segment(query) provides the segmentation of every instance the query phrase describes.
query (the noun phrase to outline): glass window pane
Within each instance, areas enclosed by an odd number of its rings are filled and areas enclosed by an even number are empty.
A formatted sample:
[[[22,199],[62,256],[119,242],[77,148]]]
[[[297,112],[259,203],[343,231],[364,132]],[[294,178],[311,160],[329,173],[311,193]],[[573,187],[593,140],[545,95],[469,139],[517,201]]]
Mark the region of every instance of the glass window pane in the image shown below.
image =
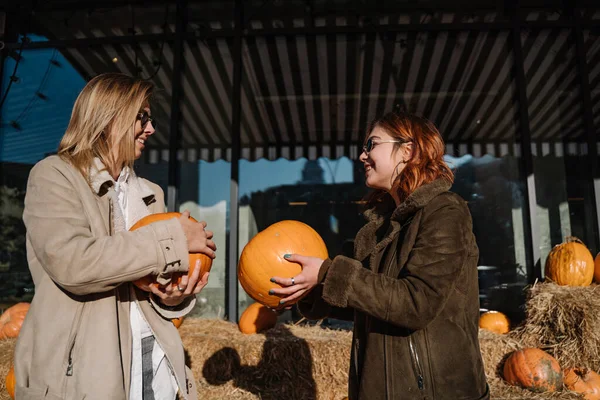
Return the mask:
[[[553,246],[565,240],[567,236],[576,236],[586,243],[593,243],[593,238],[589,236],[585,229],[584,192],[587,177],[586,166],[586,139],[583,121],[582,98],[575,54],[575,45],[572,34],[567,30],[529,30],[522,33],[521,38],[524,57],[524,67],[527,83],[528,106],[530,123],[537,207],[534,230],[539,246],[539,262],[542,270],[549,252]]]
[[[231,102],[233,69],[232,62],[232,51],[233,41],[229,39],[187,40],[184,45],[184,61],[182,83],[181,119],[180,124],[182,145],[179,156],[180,180],[178,184],[178,204],[176,208],[180,211],[189,210],[193,217],[207,222],[207,229],[213,232],[217,251],[212,266],[208,284],[198,296],[198,302],[190,316],[214,317],[222,318],[226,317],[226,285],[227,251],[229,231],[229,213],[231,174],[231,150],[226,148],[231,145]],[[231,2],[227,2],[228,6],[233,7]]]
[[[588,73],[589,73],[588,77],[591,95],[591,100],[594,123],[596,131],[596,138],[600,143],[600,32],[584,31],[584,46],[586,49],[586,57]]]

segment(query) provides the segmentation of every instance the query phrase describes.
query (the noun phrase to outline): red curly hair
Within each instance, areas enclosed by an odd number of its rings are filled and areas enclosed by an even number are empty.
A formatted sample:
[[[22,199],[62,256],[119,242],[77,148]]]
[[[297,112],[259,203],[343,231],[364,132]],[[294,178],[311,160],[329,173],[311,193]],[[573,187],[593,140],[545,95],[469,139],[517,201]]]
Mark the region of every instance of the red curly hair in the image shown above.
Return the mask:
[[[443,159],[445,148],[444,142],[440,133],[433,123],[422,117],[412,114],[393,111],[373,120],[368,126],[366,138],[377,127],[381,128],[393,138],[403,142],[413,142],[412,156],[402,171],[395,179],[392,185],[392,190],[397,190],[401,203],[418,188],[439,178],[454,183],[454,174]],[[369,206],[392,198],[385,190],[376,190],[368,199]],[[394,149],[398,149],[402,143],[394,144]]]

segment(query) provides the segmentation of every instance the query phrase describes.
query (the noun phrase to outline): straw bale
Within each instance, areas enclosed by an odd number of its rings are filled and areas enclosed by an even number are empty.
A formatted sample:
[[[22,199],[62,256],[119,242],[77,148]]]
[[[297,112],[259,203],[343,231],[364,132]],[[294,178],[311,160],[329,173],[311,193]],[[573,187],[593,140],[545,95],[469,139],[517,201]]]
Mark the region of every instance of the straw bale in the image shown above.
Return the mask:
[[[14,347],[17,339],[6,339],[4,340],[0,340],[0,400],[9,400],[10,398],[6,390],[5,378],[13,363]]]
[[[205,399],[326,399],[339,400],[347,395],[348,368],[350,356],[351,332],[317,327],[287,325],[279,324],[274,328],[260,334],[246,335],[239,332],[236,324],[219,320],[187,319],[181,327],[180,331],[198,387],[198,391]]]
[[[522,342],[525,347],[540,347],[555,357],[563,368],[578,367],[587,367],[597,372],[600,372],[600,285],[595,284],[587,287],[580,287],[560,286],[553,283],[537,283],[528,289],[528,294],[526,304],[526,320],[510,334]]]
[[[274,328],[261,334],[245,335],[239,332],[236,324],[222,320],[187,318],[179,329],[186,350],[187,362],[194,372],[199,398],[210,400],[260,400],[291,399],[340,400],[346,396],[351,340],[351,332],[343,330],[332,330],[316,326],[279,324]],[[566,390],[551,394],[539,394],[506,384],[500,374],[504,360],[511,351],[524,347],[518,336],[513,333],[501,335],[480,329],[479,340],[492,399],[514,400],[519,399],[582,399],[577,395]],[[4,385],[4,377],[12,364],[15,339],[0,341],[0,400],[9,400]]]
[[[574,393],[567,390],[553,393],[535,393],[522,388],[509,385],[502,377],[502,370],[505,360],[511,352],[520,349],[524,347],[520,341],[509,334],[498,334],[480,328],[479,333],[479,342],[487,380],[490,387],[490,394],[492,399],[504,400],[537,399],[559,399],[563,400],[582,399],[582,397]]]

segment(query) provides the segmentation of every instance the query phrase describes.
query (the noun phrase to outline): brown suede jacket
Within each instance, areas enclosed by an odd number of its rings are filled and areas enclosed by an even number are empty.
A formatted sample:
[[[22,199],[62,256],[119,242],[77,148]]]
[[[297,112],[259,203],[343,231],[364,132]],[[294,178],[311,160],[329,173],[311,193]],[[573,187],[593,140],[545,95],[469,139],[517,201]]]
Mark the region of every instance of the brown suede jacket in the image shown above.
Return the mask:
[[[371,209],[364,214],[370,220],[358,233],[355,240],[354,257],[338,256],[323,263],[320,272],[320,284],[299,304],[300,312],[308,318],[315,319],[329,317],[355,321],[349,378],[349,400],[408,399],[440,399],[463,400],[489,399],[489,394],[478,339],[479,300],[477,267],[478,249],[472,230],[472,220],[465,201],[449,190],[451,184],[441,179],[419,188],[394,210],[384,215]]]

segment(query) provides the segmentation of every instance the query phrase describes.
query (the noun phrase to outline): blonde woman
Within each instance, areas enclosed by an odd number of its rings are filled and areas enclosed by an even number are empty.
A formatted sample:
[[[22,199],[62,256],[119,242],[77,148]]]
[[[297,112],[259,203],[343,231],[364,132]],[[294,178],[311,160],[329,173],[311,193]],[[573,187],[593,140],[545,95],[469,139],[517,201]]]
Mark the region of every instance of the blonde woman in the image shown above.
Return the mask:
[[[104,74],[94,78],[86,85],[76,100],[68,127],[59,147],[58,155],[46,158],[33,167],[29,178],[23,218],[27,229],[27,254],[29,266],[35,285],[35,294],[15,349],[16,399],[152,399],[157,400],[196,399],[196,391],[191,371],[185,366],[182,342],[170,319],[185,315],[194,307],[196,294],[207,284],[208,275],[184,277],[178,287],[171,283],[172,273],[188,271],[188,252],[201,252],[214,258],[216,247],[204,222],[194,223],[186,212],[178,219],[154,223],[132,232],[127,230],[139,219],[149,214],[164,211],[163,192],[158,186],[135,175],[131,165],[141,154],[155,127],[149,106],[153,88],[151,83],[120,74]],[[141,291],[130,282],[149,274],[155,275],[162,286],[151,293]]]

